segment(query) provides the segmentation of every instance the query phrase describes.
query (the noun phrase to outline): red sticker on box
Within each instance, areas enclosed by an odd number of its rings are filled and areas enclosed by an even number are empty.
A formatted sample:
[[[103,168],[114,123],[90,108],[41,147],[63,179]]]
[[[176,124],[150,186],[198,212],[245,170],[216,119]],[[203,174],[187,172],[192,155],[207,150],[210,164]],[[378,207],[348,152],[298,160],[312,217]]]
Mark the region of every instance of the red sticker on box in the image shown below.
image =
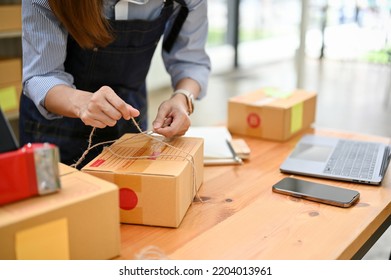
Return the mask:
[[[151,160],[156,160],[158,156],[159,158],[160,154],[162,153],[158,151],[154,151],[154,153],[153,151],[149,158]]]
[[[98,167],[104,163],[106,161],[103,159],[100,159],[96,160],[96,161],[92,163],[90,167]]]
[[[250,113],[247,117],[247,122],[249,127],[254,128],[256,128],[260,126],[261,122],[261,120],[258,114],[254,113]]]
[[[134,209],[137,205],[138,203],[138,199],[137,195],[132,189],[128,188],[120,188],[119,192],[120,198],[120,208],[124,210],[130,210]]]

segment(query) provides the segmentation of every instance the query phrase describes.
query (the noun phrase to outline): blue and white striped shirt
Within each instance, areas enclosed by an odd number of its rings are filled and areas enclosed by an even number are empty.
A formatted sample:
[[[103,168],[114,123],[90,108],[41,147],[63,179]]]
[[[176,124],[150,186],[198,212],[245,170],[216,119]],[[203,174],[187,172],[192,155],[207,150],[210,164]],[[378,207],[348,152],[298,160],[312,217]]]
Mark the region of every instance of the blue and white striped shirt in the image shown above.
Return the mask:
[[[64,62],[66,58],[67,32],[54,15],[49,7],[48,0],[22,0],[23,32],[22,36],[23,56],[23,93],[33,100],[42,115],[49,119],[60,117],[47,111],[44,107],[44,100],[47,93],[50,89],[57,85],[63,84],[74,87],[72,75],[64,71]],[[208,23],[207,18],[207,0],[187,0],[189,14],[170,53],[162,52],[162,56],[167,70],[171,77],[172,85],[176,85],[178,81],[184,78],[191,78],[198,82],[202,88],[199,98],[205,97],[210,69],[210,60],[204,49],[207,38]],[[128,19],[152,19],[157,17],[160,13],[162,5],[162,0],[151,0],[145,5],[128,4]],[[107,18],[114,18],[114,7],[118,0],[105,0],[104,5],[104,12]],[[176,3],[176,10],[168,25],[174,20],[179,7]]]

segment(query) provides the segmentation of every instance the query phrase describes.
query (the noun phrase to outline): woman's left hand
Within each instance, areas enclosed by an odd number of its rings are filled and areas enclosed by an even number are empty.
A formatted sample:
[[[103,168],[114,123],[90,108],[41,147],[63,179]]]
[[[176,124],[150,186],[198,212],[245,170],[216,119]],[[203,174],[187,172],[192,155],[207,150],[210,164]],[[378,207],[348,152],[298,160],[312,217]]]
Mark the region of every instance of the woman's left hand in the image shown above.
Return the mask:
[[[166,137],[169,138],[176,136],[181,136],[185,134],[191,125],[191,121],[188,112],[189,110],[186,97],[181,94],[173,95],[169,100],[164,101],[159,107],[157,115],[155,119],[152,124],[153,126],[153,131]]]

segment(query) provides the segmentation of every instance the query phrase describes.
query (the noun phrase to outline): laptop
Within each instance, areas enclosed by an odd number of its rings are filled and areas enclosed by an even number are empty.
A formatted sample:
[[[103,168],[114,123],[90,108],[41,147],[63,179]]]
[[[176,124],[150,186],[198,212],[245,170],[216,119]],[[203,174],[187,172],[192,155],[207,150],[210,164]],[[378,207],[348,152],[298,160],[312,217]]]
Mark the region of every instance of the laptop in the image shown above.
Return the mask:
[[[315,135],[304,135],[299,141],[290,155],[285,160],[280,167],[280,171],[285,173],[303,175],[360,183],[376,185],[380,185],[386,172],[391,156],[391,147],[385,143],[376,142],[360,141]]]
[[[19,148],[19,144],[17,140],[10,124],[8,120],[4,114],[1,108],[0,109],[0,153],[16,150]]]

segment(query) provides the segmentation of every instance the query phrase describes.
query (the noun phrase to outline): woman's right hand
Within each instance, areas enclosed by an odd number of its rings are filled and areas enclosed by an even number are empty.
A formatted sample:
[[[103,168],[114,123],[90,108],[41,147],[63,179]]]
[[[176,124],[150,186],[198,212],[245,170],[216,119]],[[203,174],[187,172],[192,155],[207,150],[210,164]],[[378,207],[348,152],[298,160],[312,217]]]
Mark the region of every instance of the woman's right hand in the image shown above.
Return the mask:
[[[48,93],[45,100],[45,106],[47,110],[53,113],[70,117],[77,117],[81,119],[84,124],[99,128],[103,128],[107,126],[114,126],[119,119],[123,118],[128,121],[131,117],[136,117],[140,114],[138,110],[134,108],[121,99],[110,87],[104,86],[94,93],[74,89],[64,85],[58,85],[51,89]]]
[[[107,126],[114,126],[119,119],[123,118],[126,120],[130,120],[131,117],[136,117],[140,114],[138,110],[134,108],[121,99],[111,88],[107,86],[103,86],[97,91],[93,94],[90,94],[80,106],[78,116],[86,125],[90,125],[94,127],[103,128]]]

